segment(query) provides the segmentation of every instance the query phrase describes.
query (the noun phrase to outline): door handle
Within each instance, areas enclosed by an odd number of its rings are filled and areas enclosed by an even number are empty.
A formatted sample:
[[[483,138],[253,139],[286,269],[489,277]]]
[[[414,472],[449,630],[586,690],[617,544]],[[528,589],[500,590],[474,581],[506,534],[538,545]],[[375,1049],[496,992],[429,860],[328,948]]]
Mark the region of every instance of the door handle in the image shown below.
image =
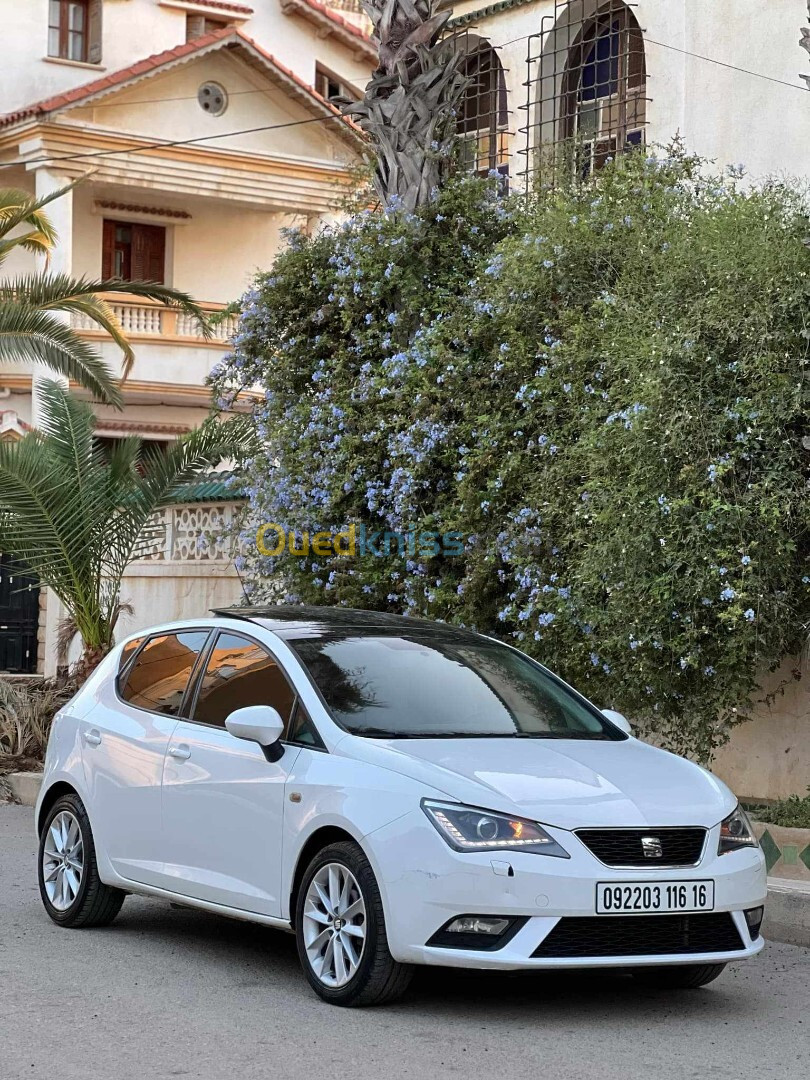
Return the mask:
[[[101,744],[102,738],[97,729],[90,729],[92,730],[85,731],[83,736],[84,740],[88,745],[97,746]]]
[[[174,758],[180,760],[185,760],[189,759],[191,754],[190,749],[186,744],[181,744],[179,745],[170,747],[168,750],[168,754]]]

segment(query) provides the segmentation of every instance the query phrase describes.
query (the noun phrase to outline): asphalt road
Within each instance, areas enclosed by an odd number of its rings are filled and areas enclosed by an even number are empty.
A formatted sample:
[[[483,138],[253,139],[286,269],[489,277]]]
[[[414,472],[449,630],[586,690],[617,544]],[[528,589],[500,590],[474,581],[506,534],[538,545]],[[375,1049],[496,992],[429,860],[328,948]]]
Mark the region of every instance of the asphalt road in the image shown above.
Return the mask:
[[[30,809],[0,805],[0,1080],[46,1077],[62,1080],[147,1080],[168,1077],[220,1080],[291,1078],[371,1080],[454,1076],[480,1080],[692,1080],[807,1080],[810,1055],[810,951],[769,943],[758,959],[729,969],[704,990],[667,993],[640,988],[631,979],[584,974],[507,977],[422,971],[403,1003],[378,1010],[342,1010],[319,1003],[300,974],[292,936],[131,896],[111,928],[73,932],[55,927],[41,909],[35,878],[35,847]]]

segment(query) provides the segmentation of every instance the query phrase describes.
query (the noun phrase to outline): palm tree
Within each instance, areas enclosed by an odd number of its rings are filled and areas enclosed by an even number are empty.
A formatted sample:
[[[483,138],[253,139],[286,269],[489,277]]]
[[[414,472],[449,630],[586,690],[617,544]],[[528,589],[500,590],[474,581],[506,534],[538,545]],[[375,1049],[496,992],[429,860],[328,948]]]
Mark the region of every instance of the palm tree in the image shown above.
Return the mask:
[[[94,349],[57,316],[58,312],[77,313],[88,317],[111,336],[123,353],[123,379],[127,376],[134,360],[134,353],[114,312],[99,294],[110,291],[125,293],[178,307],[198,320],[203,336],[211,334],[203,312],[187,294],[157,283],[137,281],[74,279],[70,275],[41,272],[21,276],[0,283],[0,361],[37,360],[58,374],[77,382],[103,401],[121,407],[121,397],[113,374]],[[0,267],[11,252],[17,248],[49,258],[58,238],[44,207],[76,186],[72,184],[39,200],[18,189],[0,189]]]
[[[60,599],[67,612],[67,626],[81,635],[84,651],[78,668],[87,675],[112,646],[114,629],[121,606],[119,594],[122,577],[129,563],[155,546],[149,530],[150,517],[189,481],[239,448],[246,433],[242,417],[221,423],[212,420],[172,444],[165,451],[146,449],[138,437],[123,438],[110,453],[100,448],[94,438],[95,418],[91,405],[76,398],[57,382],[45,382],[42,387],[43,416],[39,428],[15,443],[0,443],[0,548],[19,561]]]
[[[344,105],[345,113],[358,117],[360,126],[374,139],[377,157],[373,184],[384,205],[396,204],[408,212],[430,201],[449,170],[455,138],[455,110],[469,81],[461,69],[465,53],[459,46],[459,35],[446,35],[445,26],[453,10],[437,11],[439,0],[360,0],[374,27],[373,39],[379,50],[379,61],[361,101]]]

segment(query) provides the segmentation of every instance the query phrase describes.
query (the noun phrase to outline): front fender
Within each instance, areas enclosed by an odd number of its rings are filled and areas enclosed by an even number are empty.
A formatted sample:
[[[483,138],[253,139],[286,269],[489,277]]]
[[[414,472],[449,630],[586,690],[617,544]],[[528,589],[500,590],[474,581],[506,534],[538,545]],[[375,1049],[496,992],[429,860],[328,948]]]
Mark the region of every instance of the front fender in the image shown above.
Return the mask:
[[[282,917],[290,918],[289,901],[297,865],[302,851],[317,832],[327,827],[338,828],[354,839],[368,857],[378,881],[382,880],[380,867],[372,845],[366,842],[367,837],[417,808],[424,797],[441,798],[443,793],[386,769],[338,755],[314,751],[304,748],[298,757],[286,783],[282,854]]]

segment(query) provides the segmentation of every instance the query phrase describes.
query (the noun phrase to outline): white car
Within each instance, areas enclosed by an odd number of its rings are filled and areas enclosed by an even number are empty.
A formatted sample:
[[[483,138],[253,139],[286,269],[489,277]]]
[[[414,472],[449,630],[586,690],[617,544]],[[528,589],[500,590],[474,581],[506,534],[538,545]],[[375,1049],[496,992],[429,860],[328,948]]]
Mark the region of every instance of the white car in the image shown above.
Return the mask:
[[[675,987],[698,987],[717,977],[726,963],[759,953],[766,882],[765,862],[747,819],[729,789],[703,768],[635,739],[619,713],[603,713],[540,664],[501,642],[440,624],[351,609],[273,607],[219,611],[211,618],[157,627],[117,646],[53,723],[37,811],[40,892],[49,917],[64,927],[101,926],[115,918],[127,893],[139,893],[295,932],[304,973],[318,995],[337,1005],[372,1005],[401,995],[416,964],[499,970],[622,968],[646,982]]]

